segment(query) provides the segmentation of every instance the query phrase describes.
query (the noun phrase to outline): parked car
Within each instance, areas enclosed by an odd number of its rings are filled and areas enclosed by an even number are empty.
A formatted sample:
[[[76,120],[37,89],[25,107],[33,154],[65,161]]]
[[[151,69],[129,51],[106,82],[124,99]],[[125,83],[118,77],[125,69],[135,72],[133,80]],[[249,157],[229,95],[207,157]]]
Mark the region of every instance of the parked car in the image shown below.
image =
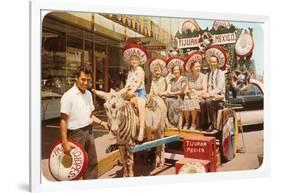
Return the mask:
[[[235,111],[238,111],[240,115],[242,125],[245,126],[252,125],[256,125],[263,124],[264,122],[264,94],[263,83],[257,80],[253,79],[251,79],[249,84],[246,89],[242,91],[237,91],[236,93],[232,93],[230,90],[229,97],[229,104],[240,105],[242,109],[238,109]]]

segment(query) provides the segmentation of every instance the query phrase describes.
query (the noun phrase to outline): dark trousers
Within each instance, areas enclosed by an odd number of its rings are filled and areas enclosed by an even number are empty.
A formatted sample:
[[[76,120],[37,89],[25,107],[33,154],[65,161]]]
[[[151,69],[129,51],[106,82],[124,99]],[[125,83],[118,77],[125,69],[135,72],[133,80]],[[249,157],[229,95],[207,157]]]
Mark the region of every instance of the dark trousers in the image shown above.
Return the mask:
[[[88,155],[89,160],[88,165],[87,171],[85,173],[83,177],[83,179],[95,179],[98,177],[97,174],[97,156],[93,132],[92,129],[92,123],[91,125],[81,128],[74,130],[68,130],[68,137],[75,140],[81,144],[84,148]]]
[[[210,125],[212,125],[213,128],[216,128],[217,126],[217,113],[219,109],[223,109],[224,103],[222,100],[218,101],[210,100],[211,99],[208,99],[200,101],[200,107],[201,111],[200,116],[200,120],[203,130],[207,130]]]

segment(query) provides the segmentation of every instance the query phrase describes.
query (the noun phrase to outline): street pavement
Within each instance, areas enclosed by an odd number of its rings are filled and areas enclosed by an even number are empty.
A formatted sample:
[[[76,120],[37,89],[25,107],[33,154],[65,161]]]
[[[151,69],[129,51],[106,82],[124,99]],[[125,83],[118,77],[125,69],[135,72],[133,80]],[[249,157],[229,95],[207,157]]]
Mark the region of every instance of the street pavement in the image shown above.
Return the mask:
[[[246,170],[254,170],[259,168],[259,164],[258,155],[263,155],[263,130],[256,130],[258,131],[245,132],[244,135],[245,147],[243,144],[242,136],[241,132],[239,135],[238,150],[239,150],[234,159],[230,161],[223,163],[217,168],[217,172],[237,171]],[[153,176],[158,175],[171,175],[176,174],[175,168],[173,164],[166,163],[164,167],[159,169],[154,170],[150,167],[142,165],[136,165],[134,169],[135,176],[145,176],[149,175]],[[117,166],[114,168],[99,178],[109,178],[122,177],[121,166]]]
[[[258,168],[260,163],[259,164],[258,155],[263,155],[263,130],[256,129],[251,131],[246,132],[245,131],[243,135],[245,144],[243,145],[242,133],[239,133],[238,152],[235,157],[235,158],[230,161],[223,163],[217,168],[217,172],[233,171],[248,170],[253,170]],[[42,159],[41,161],[43,174],[45,178],[51,181],[54,180],[50,174],[48,167],[48,159],[49,153],[51,146],[54,142],[60,138],[59,125],[59,119],[54,119],[42,122],[42,149],[41,147],[42,155]],[[175,170],[174,163],[167,161],[164,167],[155,170],[152,168],[152,164],[141,164],[135,163],[134,170],[135,176],[145,176],[152,175],[150,176],[161,175],[170,175],[175,174]],[[109,145],[115,143],[107,139],[112,139],[112,136],[110,137],[105,129],[98,125],[94,125],[94,133],[96,140],[96,144],[98,157],[102,157],[107,156],[105,152]],[[122,177],[122,168],[118,165],[111,170],[98,178],[111,178]],[[96,115],[103,120],[106,120],[106,118],[103,111],[97,111]]]

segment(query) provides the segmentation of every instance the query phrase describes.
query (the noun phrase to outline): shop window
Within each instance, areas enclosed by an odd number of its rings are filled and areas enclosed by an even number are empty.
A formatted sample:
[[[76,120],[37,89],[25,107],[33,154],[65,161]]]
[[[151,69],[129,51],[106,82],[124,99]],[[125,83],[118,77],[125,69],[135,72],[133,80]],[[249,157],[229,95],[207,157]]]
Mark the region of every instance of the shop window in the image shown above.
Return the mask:
[[[64,69],[66,58],[65,54],[66,44],[65,34],[48,31],[43,31],[42,46],[42,88],[43,94],[42,92],[43,97],[49,97],[60,96],[65,90],[66,89],[64,83],[63,85]]]
[[[75,73],[77,68],[82,64],[86,64],[92,67],[93,61],[93,34],[71,26],[64,24],[59,25],[54,21],[50,19],[45,19],[43,25],[42,42],[41,67],[42,85],[41,83],[42,109],[42,120],[59,117],[60,113],[59,111],[60,107],[60,99],[63,94],[72,87],[75,81]],[[53,26],[61,26],[60,30],[51,27]],[[58,25],[50,25],[54,23]],[[93,85],[90,85],[90,89]]]

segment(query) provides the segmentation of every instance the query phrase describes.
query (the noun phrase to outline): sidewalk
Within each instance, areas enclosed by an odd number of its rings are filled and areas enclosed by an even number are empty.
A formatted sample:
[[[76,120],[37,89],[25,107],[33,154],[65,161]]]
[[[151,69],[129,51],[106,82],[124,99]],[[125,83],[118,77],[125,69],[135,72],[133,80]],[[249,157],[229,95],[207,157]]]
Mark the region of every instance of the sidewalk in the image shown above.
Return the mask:
[[[228,171],[247,170],[251,170],[259,168],[258,156],[259,154],[263,154],[263,130],[259,130],[261,131],[256,131],[244,133],[245,146],[245,150],[247,150],[243,153],[237,153],[236,157],[232,160],[228,162],[223,164],[219,169],[218,167],[218,172],[223,171]],[[242,137],[240,132],[239,137],[239,146],[238,151],[242,146]]]

